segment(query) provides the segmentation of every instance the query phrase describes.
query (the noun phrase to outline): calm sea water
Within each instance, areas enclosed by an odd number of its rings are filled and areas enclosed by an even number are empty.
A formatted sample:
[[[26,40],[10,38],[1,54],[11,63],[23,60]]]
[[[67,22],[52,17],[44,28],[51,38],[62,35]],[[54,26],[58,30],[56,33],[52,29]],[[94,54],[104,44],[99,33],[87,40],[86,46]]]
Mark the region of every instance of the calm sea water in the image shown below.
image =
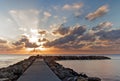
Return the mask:
[[[9,66],[10,65],[14,64],[20,61],[29,57],[31,55],[27,55],[15,54],[0,54],[0,68]]]
[[[93,76],[99,77],[103,80],[101,81],[120,81],[120,55],[106,55],[112,58],[112,60],[74,60],[60,61],[56,61],[61,64],[65,67],[71,68],[77,72],[80,73],[82,72],[90,76],[91,76],[95,77]]]

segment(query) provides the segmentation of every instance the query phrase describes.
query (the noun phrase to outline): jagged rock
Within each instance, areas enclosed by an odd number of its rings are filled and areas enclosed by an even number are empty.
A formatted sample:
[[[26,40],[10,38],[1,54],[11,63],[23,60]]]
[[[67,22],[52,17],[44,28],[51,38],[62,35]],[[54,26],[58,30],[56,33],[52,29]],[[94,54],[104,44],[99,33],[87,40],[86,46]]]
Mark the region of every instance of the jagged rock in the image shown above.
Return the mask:
[[[10,81],[9,78],[0,78],[0,81]]]
[[[0,79],[1,77],[0,81],[14,81],[26,70],[35,59],[37,57],[32,56],[30,57],[29,58],[19,62],[13,65],[8,66],[10,67],[5,68],[1,68],[0,71]]]
[[[75,77],[67,77],[62,80],[64,81],[76,81],[77,79],[77,77],[73,76]]]
[[[101,81],[101,79],[97,77],[90,77],[89,76],[88,81]]]
[[[88,79],[83,77],[79,77],[78,76],[77,81],[88,81]]]

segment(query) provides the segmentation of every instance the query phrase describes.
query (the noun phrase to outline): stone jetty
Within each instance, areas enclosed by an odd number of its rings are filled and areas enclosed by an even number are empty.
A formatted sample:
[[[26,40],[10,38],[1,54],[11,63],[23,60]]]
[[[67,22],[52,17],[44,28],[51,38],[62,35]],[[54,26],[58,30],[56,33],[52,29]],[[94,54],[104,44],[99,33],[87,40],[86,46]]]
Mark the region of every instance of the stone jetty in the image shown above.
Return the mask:
[[[59,64],[54,61],[59,60],[107,60],[111,59],[109,57],[101,56],[41,56],[37,55],[39,56],[32,56],[27,59],[26,59],[15,64],[8,66],[10,67],[2,68],[0,70],[0,81],[101,81],[101,79],[97,77],[90,77],[85,74],[86,73],[81,73],[79,74],[71,69],[70,68],[66,68]]]

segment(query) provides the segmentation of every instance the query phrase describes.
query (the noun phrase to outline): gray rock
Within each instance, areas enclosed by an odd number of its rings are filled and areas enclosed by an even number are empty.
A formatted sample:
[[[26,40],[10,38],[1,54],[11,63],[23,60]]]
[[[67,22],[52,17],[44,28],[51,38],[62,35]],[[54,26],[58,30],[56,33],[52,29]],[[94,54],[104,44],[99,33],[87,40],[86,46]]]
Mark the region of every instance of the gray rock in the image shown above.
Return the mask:
[[[101,79],[97,77],[90,77],[89,76],[88,81],[101,81]]]
[[[78,76],[77,81],[88,81],[88,79],[83,77],[79,77]]]

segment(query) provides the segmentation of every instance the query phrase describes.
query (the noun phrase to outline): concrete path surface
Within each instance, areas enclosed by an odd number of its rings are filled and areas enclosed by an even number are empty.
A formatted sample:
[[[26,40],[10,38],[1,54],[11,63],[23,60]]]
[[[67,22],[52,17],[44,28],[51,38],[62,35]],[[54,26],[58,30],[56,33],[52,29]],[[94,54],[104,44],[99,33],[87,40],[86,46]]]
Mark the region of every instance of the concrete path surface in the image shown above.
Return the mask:
[[[36,59],[36,60],[23,74],[17,81],[61,81],[52,71],[45,62],[41,59]]]

